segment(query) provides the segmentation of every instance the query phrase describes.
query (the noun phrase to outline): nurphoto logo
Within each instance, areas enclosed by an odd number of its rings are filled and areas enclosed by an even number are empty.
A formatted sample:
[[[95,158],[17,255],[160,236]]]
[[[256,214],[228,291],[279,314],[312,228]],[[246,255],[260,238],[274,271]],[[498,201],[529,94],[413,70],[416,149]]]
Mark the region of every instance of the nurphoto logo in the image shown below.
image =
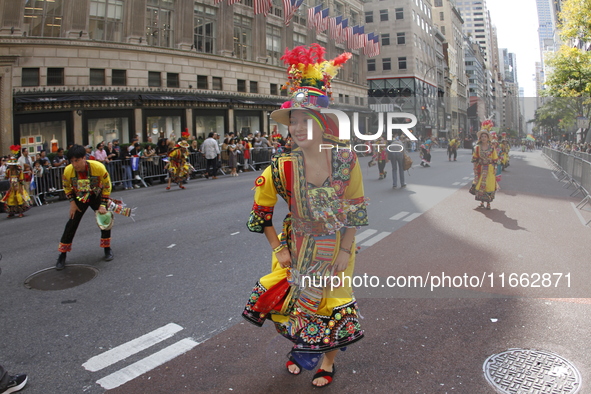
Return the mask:
[[[376,141],[386,132],[386,141],[393,141],[393,131],[399,130],[412,141],[418,140],[409,130],[417,124],[417,119],[415,115],[409,113],[395,112],[377,113],[379,122],[377,131],[373,134],[362,134],[359,129],[359,115],[356,111],[353,115],[353,130],[354,136],[363,141]],[[344,147],[334,144],[320,144],[319,150],[330,149],[350,149],[359,152],[368,152],[373,149],[379,151],[384,148],[389,152],[401,152],[405,149],[400,143],[384,144],[377,144],[354,144]],[[346,141],[351,140],[351,122],[347,114],[340,110],[326,109],[321,109],[321,114],[333,114],[338,118],[339,130],[339,139]],[[312,139],[312,120],[308,119],[308,139]],[[410,120],[410,122],[402,123],[397,123],[401,119]]]

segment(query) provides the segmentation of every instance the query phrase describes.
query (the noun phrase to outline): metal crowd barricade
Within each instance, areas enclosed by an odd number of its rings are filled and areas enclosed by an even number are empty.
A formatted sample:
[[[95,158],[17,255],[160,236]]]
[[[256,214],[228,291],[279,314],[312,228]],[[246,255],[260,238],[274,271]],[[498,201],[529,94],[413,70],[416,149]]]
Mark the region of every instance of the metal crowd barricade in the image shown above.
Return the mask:
[[[263,169],[270,164],[272,155],[275,153],[275,148],[271,147],[255,147],[251,149],[251,161],[252,159],[251,167],[255,170]]]
[[[573,154],[567,153],[544,147],[543,151],[544,155],[548,158],[554,167],[561,172],[562,176],[559,180],[562,181],[567,180],[566,187],[575,186],[575,190],[570,196],[574,196],[579,193],[582,193],[584,197],[575,207],[581,209],[590,201],[591,197],[589,193],[591,190],[591,162],[583,159],[580,155],[576,156]],[[586,224],[591,223],[590,219]]]

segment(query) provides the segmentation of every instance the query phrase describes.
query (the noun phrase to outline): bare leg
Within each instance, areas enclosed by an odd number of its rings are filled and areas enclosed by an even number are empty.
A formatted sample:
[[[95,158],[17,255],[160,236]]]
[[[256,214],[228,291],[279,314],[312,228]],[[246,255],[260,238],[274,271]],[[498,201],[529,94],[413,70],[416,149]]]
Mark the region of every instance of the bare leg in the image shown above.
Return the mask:
[[[333,370],[334,361],[336,357],[338,350],[334,350],[325,354],[320,368],[328,372],[332,372]],[[311,382],[315,386],[322,387],[330,382],[325,378],[320,376],[320,378],[315,379]]]

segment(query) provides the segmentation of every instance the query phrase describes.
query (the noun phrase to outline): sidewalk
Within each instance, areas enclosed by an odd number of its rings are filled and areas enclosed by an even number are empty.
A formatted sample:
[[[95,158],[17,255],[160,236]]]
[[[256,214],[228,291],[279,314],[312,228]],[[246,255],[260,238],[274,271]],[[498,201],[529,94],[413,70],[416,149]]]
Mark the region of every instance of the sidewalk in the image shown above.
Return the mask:
[[[532,153],[512,152],[511,165],[503,175],[501,187],[490,211],[475,209],[478,204],[468,192],[468,185],[391,235],[358,255],[356,273],[386,277],[392,275],[459,275],[480,276],[493,273],[494,288],[462,289],[452,293],[425,290],[414,292],[407,289],[374,289],[360,288],[356,290],[366,338],[337,356],[335,381],[324,392],[451,393],[483,394],[496,392],[483,376],[483,364],[489,356],[514,348],[530,349],[555,353],[573,363],[581,374],[583,384],[579,393],[590,392],[591,359],[588,335],[591,330],[591,299],[588,246],[591,229],[583,226],[573,207],[581,199],[568,197],[571,192],[553,177],[538,150]],[[311,385],[313,372],[305,371],[299,376],[290,376],[284,369],[289,343],[277,334],[270,323],[259,329],[243,321],[170,362],[110,392],[116,393],[279,392],[305,393],[318,390]],[[558,289],[528,289],[500,287],[499,273],[544,273],[571,272],[571,290],[561,281]],[[591,213],[583,211],[582,215],[589,221]],[[526,294],[531,297],[509,297]]]

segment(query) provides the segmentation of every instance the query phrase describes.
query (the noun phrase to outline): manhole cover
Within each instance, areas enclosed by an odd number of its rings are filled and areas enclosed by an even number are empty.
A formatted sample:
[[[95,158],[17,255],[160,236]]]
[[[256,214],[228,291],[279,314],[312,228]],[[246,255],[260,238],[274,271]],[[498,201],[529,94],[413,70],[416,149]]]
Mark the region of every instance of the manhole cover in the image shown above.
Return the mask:
[[[37,272],[27,277],[24,283],[26,288],[39,290],[62,290],[78,286],[91,280],[98,274],[98,270],[93,267],[85,265],[66,265],[65,269],[59,271],[54,268],[48,268]]]
[[[512,349],[507,351],[488,357],[483,366],[485,376],[487,380],[499,393],[522,394],[573,394],[578,392],[582,382],[580,373],[571,362],[555,354],[548,352],[523,349]]]

